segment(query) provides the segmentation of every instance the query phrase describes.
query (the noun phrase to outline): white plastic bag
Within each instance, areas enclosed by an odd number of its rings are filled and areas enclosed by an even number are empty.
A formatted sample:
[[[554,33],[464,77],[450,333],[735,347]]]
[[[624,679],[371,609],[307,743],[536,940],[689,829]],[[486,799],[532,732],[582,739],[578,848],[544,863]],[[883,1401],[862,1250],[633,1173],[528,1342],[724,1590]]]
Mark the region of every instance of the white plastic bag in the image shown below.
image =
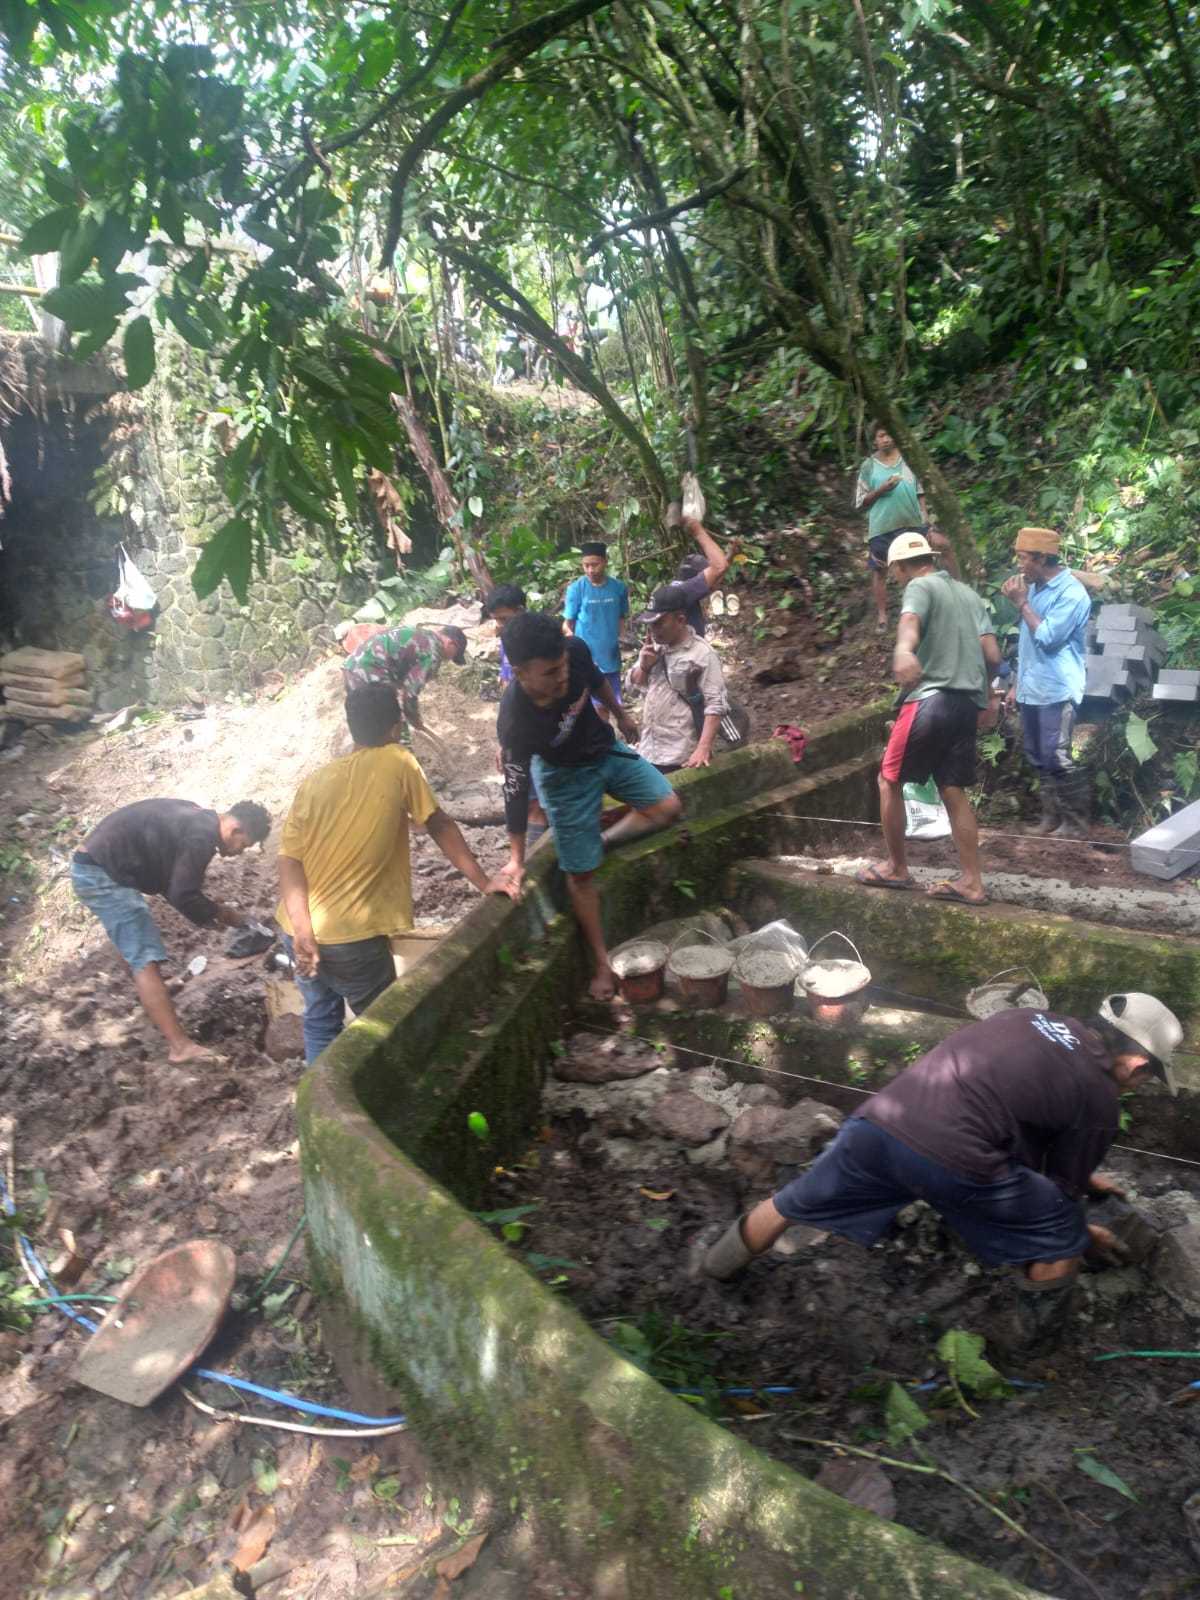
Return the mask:
[[[706,510],[706,503],[696,476],[693,472],[684,472],[682,479],[682,492],[681,515],[687,519],[703,522]]]
[[[132,612],[148,612],[153,610],[157,603],[154,590],[127,553],[123,544],[118,546],[118,556],[120,576],[114,598]]]
[[[906,813],[906,837],[914,839],[931,840],[949,836],[951,832],[950,819],[934,782],[932,778],[922,785],[907,783],[902,786]]]
[[[797,975],[804,970],[808,961],[808,947],[804,939],[784,920],[776,920],[755,931],[731,941],[726,948],[735,956],[766,951],[778,951],[787,955]]]

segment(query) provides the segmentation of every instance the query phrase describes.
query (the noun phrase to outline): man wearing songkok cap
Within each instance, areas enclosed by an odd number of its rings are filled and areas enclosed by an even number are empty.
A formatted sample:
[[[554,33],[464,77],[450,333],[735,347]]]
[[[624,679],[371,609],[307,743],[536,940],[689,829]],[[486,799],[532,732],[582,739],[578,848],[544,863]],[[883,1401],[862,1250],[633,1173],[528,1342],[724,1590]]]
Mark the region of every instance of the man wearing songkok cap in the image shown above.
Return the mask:
[[[1084,694],[1086,674],[1086,632],[1091,612],[1090,593],[1060,561],[1060,538],[1053,530],[1027,526],[1018,531],[1013,553],[1020,572],[1007,580],[1001,591],[1018,610],[1021,620],[1018,647],[1017,682],[1009,697],[1020,705],[1025,752],[1039,779],[1043,815],[1035,831],[1066,838],[1086,836],[1090,819],[1090,785],[1086,774],[1075,763],[1071,749],[1076,710]]]

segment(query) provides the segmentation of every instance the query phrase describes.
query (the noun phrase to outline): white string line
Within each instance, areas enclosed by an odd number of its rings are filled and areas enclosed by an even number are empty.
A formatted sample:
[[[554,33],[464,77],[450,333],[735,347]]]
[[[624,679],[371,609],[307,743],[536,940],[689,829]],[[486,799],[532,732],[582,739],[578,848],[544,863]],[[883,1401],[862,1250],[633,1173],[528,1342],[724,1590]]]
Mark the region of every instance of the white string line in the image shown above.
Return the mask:
[[[746,1070],[772,1074],[828,1089],[850,1092],[869,1097],[876,1093],[876,1089],[864,1089],[852,1084],[842,1084],[831,1080],[807,1076],[750,1061],[726,1057],[707,1050],[701,1050],[636,1034],[586,1024],[582,1031],[616,1038],[631,1039],[648,1044],[657,1049],[660,1044],[672,1050],[712,1061],[740,1067]],[[1150,1158],[1200,1168],[1200,1161],[1113,1143],[1109,1148]]]
[[[882,823],[863,819],[841,818],[794,814],[774,811],[767,814],[781,819],[831,824],[850,827],[881,829]],[[1062,842],[1087,844],[1092,849],[1114,852],[1128,851],[1134,841],[1116,841],[1079,838]],[[1010,832],[999,828],[991,829],[983,827],[981,833],[993,832],[1002,833],[1005,839],[1018,839],[1044,843],[1048,842],[1050,835],[1045,835]],[[1194,856],[1200,858],[1200,849],[1181,848],[1171,852],[1175,856]],[[913,843],[932,842],[919,840],[907,841]]]

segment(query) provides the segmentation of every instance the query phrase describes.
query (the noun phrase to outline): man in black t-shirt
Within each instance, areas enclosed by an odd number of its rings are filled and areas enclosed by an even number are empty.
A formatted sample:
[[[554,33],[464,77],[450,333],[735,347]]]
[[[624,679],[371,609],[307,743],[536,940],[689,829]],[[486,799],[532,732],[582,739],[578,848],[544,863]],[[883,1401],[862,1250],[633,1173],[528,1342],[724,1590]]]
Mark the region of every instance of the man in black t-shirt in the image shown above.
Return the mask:
[[[501,640],[515,675],[501,702],[497,725],[498,742],[505,753],[504,796],[511,855],[505,875],[517,889],[523,873],[531,770],[552,827],[573,907],[592,955],[594,972],[589,991],[594,999],[611,999],[616,985],[608,956],[594,875],[606,848],[670,825],[680,815],[681,803],[665,778],[615,734],[596,712],[593,697],[609,710],[625,739],[637,740],[637,724],[618,703],[606,675],[599,671],[582,639],[564,637],[557,617],[522,611],[505,626]],[[630,805],[631,812],[601,834],[600,806],[606,792]]]
[[[168,1060],[178,1063],[213,1059],[213,1053],[188,1038],[181,1025],[159,969],[167,953],[143,895],[160,895],[192,923],[202,926],[215,922],[234,928],[245,924],[245,915],[206,896],[201,885],[213,855],[234,856],[267,838],[271,818],[260,804],[243,801],[221,814],[181,799],[163,798],[132,803],[108,815],[88,836],[72,861],[72,883],[77,898],[93,912],[132,972],[141,1006],[168,1042]]]
[[[1118,1131],[1121,1093],[1157,1076],[1175,1094],[1170,1062],[1184,1035],[1177,1017],[1152,995],[1134,992],[1109,995],[1087,1021],[1034,1009],[1005,1010],[955,1031],[866,1102],[812,1166],[731,1226],[703,1257],[709,1276],[728,1278],[773,1244],[793,1222],[827,1230],[868,1246],[887,1233],[900,1209],[918,1197],[931,1204],[983,1262],[1014,1267],[1021,1342],[1031,1345],[1057,1334],[1065,1320],[1081,1258],[1090,1245],[1113,1255],[1121,1250],[1110,1230],[1086,1222],[1083,1197],[1120,1192],[1113,1179],[1096,1171]]]

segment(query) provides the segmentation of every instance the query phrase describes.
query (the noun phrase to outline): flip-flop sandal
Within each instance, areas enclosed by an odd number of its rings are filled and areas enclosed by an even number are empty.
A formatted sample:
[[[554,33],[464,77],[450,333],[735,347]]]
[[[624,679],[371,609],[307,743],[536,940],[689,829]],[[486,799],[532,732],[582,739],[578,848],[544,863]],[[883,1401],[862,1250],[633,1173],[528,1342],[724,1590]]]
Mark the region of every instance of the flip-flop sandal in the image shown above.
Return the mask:
[[[735,594],[729,594],[725,600],[725,610],[727,615],[736,617],[740,612],[740,598]]]
[[[926,897],[937,900],[958,903],[970,906],[984,906],[990,904],[990,898],[985,894],[982,898],[974,899],[960,892],[950,882],[943,882],[930,887],[926,891]]]
[[[724,616],[726,613],[726,603],[724,597],[720,591],[714,591],[710,597],[709,602],[709,607],[712,614],[718,616]]]
[[[915,882],[911,876],[900,879],[891,878],[883,874],[874,866],[869,866],[856,873],[856,881],[864,887],[904,891],[909,891],[915,889]]]

